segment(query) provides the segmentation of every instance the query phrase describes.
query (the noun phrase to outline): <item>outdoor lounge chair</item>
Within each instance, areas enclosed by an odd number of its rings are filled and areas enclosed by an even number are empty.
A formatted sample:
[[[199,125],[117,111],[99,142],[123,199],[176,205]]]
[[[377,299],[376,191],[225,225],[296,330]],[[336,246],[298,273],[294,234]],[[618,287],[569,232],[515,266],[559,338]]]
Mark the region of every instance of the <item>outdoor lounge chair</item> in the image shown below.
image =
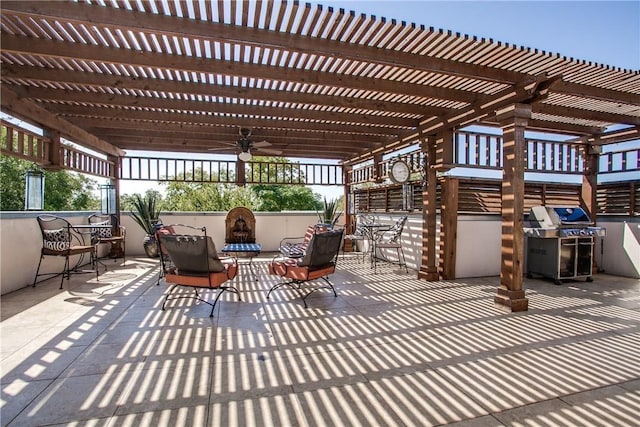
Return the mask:
[[[337,292],[327,277],[335,272],[337,258],[342,241],[343,230],[331,230],[312,234],[312,235],[303,253],[298,256],[288,257],[282,255],[274,257],[269,266],[269,273],[290,280],[273,285],[267,293],[267,300],[273,291],[283,286],[289,286],[298,292],[306,308],[307,307],[306,298],[315,291],[324,288],[331,289],[337,298]],[[305,294],[301,289],[303,284],[321,279],[328,285],[316,287]]]
[[[60,286],[62,290],[65,277],[69,280],[72,273],[84,273],[95,272],[98,280],[98,270],[95,264],[96,250],[96,245],[84,241],[84,235],[79,232],[65,219],[56,216],[44,214],[37,217],[43,240],[41,250],[41,254],[33,284],[33,288],[38,282],[38,277],[43,276],[53,276],[62,275]],[[40,269],[42,261],[45,256],[51,256],[64,257],[65,261],[64,266],[61,272],[47,273],[40,273]],[[93,269],[91,270],[79,270],[76,268],[83,263],[85,254],[89,254],[89,261]],[[69,257],[79,255],[76,263],[72,267]]]
[[[206,229],[202,227],[203,235],[192,235],[164,234],[159,235],[161,245],[166,252],[171,262],[162,262],[165,282],[173,284],[166,295],[162,307],[163,311],[168,300],[183,298],[194,298],[212,306],[210,316],[211,318],[217,302],[226,290],[237,294],[240,301],[241,299],[238,289],[231,285],[224,284],[236,277],[238,270],[237,258],[227,257],[223,261],[218,256],[215,245],[211,237],[206,235]],[[218,291],[212,303],[200,297],[198,289],[208,289]],[[192,287],[196,295],[171,295],[178,286]]]

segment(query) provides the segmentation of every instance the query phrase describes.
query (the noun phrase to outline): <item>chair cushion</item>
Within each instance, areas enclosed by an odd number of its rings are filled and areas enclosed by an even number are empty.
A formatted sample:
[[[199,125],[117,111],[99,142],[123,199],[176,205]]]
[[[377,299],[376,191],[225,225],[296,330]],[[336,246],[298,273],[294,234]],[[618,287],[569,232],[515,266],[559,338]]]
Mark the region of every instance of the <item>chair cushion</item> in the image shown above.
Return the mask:
[[[63,251],[69,249],[70,245],[68,230],[64,228],[59,229],[51,230],[43,230],[44,240],[44,247],[51,250],[56,251]]]
[[[98,238],[111,238],[112,236],[112,228],[110,227],[108,228],[101,228],[91,229]],[[97,222],[92,225],[106,226],[110,226],[111,224],[109,220],[101,222]]]

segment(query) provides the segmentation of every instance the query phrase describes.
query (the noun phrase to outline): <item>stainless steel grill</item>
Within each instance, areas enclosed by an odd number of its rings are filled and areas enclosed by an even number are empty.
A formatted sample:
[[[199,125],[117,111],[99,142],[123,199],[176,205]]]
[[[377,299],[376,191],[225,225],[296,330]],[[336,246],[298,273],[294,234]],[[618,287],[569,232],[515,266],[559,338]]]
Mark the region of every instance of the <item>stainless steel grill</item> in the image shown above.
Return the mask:
[[[596,227],[583,209],[578,207],[555,207],[539,206],[532,208],[529,214],[528,223],[524,230],[527,240],[527,276],[532,277],[537,274],[554,279],[556,284],[561,284],[563,279],[584,278],[588,281],[592,281],[593,257],[594,238],[597,236],[604,237],[607,231],[602,227]]]

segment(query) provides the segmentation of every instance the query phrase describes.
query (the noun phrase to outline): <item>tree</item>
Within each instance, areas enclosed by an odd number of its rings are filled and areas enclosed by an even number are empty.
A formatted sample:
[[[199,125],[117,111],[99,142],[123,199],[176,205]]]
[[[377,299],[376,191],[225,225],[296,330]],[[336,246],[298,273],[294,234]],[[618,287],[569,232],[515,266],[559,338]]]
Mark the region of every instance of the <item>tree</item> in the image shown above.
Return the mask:
[[[96,181],[83,175],[62,170],[56,172],[44,171],[44,211],[80,210],[94,210],[99,209],[100,205],[99,199],[93,193],[97,185]],[[32,166],[32,162],[4,155],[0,155],[0,207],[2,211],[13,210],[24,210],[25,186],[25,173]]]
[[[259,202],[256,208],[261,211],[306,210],[316,210],[321,208],[322,202],[319,195],[313,193],[311,189],[302,184],[298,185],[286,184],[255,184],[250,186],[251,190],[255,193]],[[268,157],[257,157],[254,164],[253,173],[255,180],[260,176],[268,176],[269,181],[274,182],[304,182],[304,175],[298,168],[292,167],[272,168],[267,165],[271,163],[287,164],[291,163],[288,159],[281,157]]]

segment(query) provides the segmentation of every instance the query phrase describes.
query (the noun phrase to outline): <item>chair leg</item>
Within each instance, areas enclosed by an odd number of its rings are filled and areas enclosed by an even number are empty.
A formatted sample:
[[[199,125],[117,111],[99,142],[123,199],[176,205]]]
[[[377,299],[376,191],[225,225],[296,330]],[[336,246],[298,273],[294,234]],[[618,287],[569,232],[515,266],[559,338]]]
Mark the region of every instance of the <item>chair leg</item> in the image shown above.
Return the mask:
[[[69,258],[68,254],[65,258],[65,264],[61,280],[59,289],[63,289],[63,285],[65,276],[65,274],[67,278],[67,282],[69,285],[70,276],[71,274],[69,268]]]
[[[41,255],[37,269],[36,274],[35,278],[34,276],[34,281],[32,287],[35,287],[37,280],[38,275],[39,277],[39,270],[41,265],[42,259],[43,261],[43,256]]]

